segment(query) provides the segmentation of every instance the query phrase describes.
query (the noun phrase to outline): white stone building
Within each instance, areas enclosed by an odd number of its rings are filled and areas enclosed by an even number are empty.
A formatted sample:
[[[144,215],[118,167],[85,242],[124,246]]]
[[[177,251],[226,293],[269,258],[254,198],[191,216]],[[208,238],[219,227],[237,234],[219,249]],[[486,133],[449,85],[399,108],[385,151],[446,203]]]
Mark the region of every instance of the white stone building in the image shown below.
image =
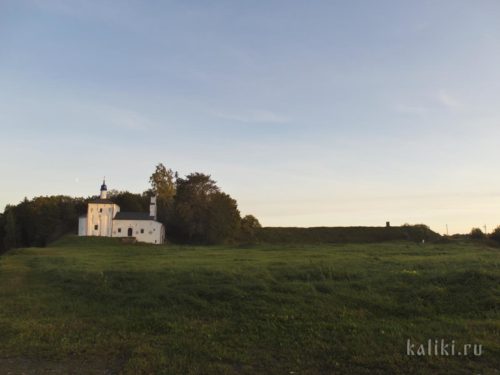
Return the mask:
[[[83,236],[125,237],[132,237],[141,242],[156,244],[162,244],[165,240],[165,229],[162,223],[157,222],[156,197],[151,197],[150,209],[149,213],[145,212],[124,212],[120,211],[120,207],[107,198],[107,186],[103,180],[99,198],[93,200],[88,203],[87,215],[80,216],[78,235]]]

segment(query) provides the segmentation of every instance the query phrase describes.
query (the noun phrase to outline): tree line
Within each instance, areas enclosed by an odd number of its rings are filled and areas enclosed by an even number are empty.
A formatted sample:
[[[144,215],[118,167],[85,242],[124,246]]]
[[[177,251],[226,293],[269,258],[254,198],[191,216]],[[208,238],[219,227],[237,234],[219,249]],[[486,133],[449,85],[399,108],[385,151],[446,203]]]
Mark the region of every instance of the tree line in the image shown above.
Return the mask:
[[[251,240],[256,229],[261,227],[258,221],[253,215],[248,215],[242,218],[238,209],[236,200],[220,189],[210,175],[199,173],[192,173],[183,178],[179,177],[177,173],[160,163],[150,178],[151,190],[145,193],[149,196],[153,195],[157,196],[157,206],[158,220],[165,225],[167,235],[172,241],[183,243],[214,244],[223,243],[230,241],[244,241]]]
[[[180,243],[207,244],[216,244],[234,241],[243,242],[251,241],[255,236],[255,230],[260,227],[258,220],[252,215],[241,217],[236,201],[228,194],[223,192],[209,174],[193,173],[181,178],[178,174],[160,163],[156,167],[150,178],[151,188],[140,194],[114,190],[108,191],[108,197],[124,211],[149,211],[150,196],[156,195],[158,220],[164,224],[168,241]],[[8,205],[0,216],[0,252],[17,247],[45,246],[65,234],[78,232],[78,217],[86,213],[87,203],[96,197],[81,198],[58,195],[59,196],[37,197],[30,200],[26,198],[18,205]]]
[[[489,234],[485,233],[479,228],[473,228],[469,234],[468,236],[470,239],[477,240],[492,240],[500,243],[500,226],[499,226],[490,233]]]
[[[151,195],[157,196],[157,208],[158,220],[166,226],[166,237],[169,242],[193,244],[217,244],[230,242],[249,243],[257,242],[282,243],[322,242],[347,242],[352,241],[375,242],[394,239],[430,238],[433,232],[424,226],[410,226],[398,228],[391,228],[392,232],[384,228],[262,228],[258,220],[252,215],[241,217],[236,200],[222,190],[210,176],[202,173],[191,173],[184,177],[159,163],[149,178],[150,188],[142,193],[133,193],[125,191],[109,190],[108,197],[124,211],[148,212]],[[26,198],[17,205],[8,205],[0,216],[0,253],[12,248],[37,246],[42,247],[68,233],[78,233],[78,217],[86,213],[88,202],[96,197],[84,198],[58,195],[45,197],[36,197],[30,200]],[[500,243],[500,226],[487,236],[478,228],[474,228],[471,233],[462,237],[477,240],[490,240]]]

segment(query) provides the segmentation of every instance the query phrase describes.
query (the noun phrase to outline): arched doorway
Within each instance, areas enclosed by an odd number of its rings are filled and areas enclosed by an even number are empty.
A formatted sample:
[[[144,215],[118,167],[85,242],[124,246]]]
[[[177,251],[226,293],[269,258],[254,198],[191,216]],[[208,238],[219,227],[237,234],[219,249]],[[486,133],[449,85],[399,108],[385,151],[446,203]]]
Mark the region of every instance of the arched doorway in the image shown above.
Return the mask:
[[[133,233],[133,229],[132,228],[128,228],[128,237],[132,237]]]

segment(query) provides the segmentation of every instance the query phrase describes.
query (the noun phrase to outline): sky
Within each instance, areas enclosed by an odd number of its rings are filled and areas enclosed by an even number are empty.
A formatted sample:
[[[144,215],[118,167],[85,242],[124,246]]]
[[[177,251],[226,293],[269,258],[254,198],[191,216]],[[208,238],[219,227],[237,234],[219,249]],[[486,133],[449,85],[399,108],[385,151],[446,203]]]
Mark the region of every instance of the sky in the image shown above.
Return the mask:
[[[424,223],[440,233],[468,232],[473,227],[492,229],[500,224],[500,26],[500,3],[496,0],[412,0],[297,1],[293,0],[211,1],[0,0],[0,208],[40,195],[88,196],[97,194],[104,175],[109,189],[141,192],[147,189],[149,176],[160,162],[184,175],[195,171],[210,174],[222,189],[237,200],[242,215],[253,214],[266,226],[337,226]]]

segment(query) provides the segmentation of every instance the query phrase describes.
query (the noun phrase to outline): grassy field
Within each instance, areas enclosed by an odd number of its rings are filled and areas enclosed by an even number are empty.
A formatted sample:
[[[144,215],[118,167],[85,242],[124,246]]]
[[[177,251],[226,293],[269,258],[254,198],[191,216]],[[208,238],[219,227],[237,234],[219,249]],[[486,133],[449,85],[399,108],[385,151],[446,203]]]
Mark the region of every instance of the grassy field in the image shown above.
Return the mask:
[[[103,374],[112,373],[139,374],[480,374],[500,374],[500,250],[483,245],[462,243],[436,244],[389,243],[375,244],[232,247],[199,247],[123,245],[109,239],[67,237],[48,248],[19,249],[0,257],[0,373]],[[455,340],[457,348],[467,343],[483,345],[483,356],[407,356],[407,338],[416,343],[427,343],[428,339]]]

